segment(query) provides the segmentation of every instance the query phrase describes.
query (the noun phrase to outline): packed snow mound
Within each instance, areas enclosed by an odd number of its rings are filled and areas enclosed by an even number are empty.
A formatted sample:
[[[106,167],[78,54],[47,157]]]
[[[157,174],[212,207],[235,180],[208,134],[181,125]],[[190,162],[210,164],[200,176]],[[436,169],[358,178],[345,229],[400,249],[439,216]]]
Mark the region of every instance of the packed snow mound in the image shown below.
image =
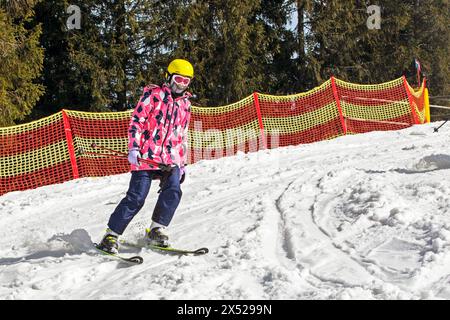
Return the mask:
[[[401,131],[377,132],[344,137],[312,144],[268,150],[209,161],[202,161],[188,167],[187,179],[183,185],[183,199],[171,225],[167,230],[173,246],[191,249],[207,246],[211,252],[203,256],[176,256],[138,249],[123,248],[122,254],[140,255],[145,259],[143,264],[131,267],[97,254],[91,244],[101,239],[110,215],[127,191],[130,174],[98,178],[86,178],[27,191],[10,193],[0,197],[0,299],[450,299],[450,171],[449,126],[433,133],[434,123],[409,128]],[[158,187],[155,183],[144,207],[128,227],[122,238],[133,241],[142,237],[147,226],[156,200]]]

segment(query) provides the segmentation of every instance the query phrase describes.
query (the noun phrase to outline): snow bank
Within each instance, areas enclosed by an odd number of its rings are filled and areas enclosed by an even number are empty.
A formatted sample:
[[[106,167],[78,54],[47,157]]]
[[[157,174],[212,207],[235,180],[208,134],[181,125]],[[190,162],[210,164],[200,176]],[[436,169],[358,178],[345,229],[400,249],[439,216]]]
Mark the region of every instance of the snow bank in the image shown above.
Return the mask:
[[[144,264],[130,267],[95,254],[90,246],[101,238],[110,214],[125,194],[130,176],[126,174],[102,178],[88,178],[22,192],[13,192],[0,197],[0,299],[435,299],[449,299],[450,262],[450,171],[449,128],[444,126],[439,133],[433,133],[434,123],[391,132],[375,132],[311,144],[235,156],[212,161],[202,161],[189,167],[182,202],[168,231],[173,246],[187,248],[210,247],[210,254],[198,257],[186,256],[180,257],[143,250],[124,248],[123,254],[140,254],[145,258]],[[123,236],[130,240],[140,239],[149,223],[158,187],[155,182],[145,206],[132,222]]]

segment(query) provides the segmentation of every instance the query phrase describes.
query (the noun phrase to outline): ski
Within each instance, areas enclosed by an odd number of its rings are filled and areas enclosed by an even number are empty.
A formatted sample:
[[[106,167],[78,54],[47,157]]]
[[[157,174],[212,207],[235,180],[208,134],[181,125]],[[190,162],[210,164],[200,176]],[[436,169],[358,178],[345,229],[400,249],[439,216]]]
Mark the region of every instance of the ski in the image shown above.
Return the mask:
[[[180,254],[184,254],[189,255],[187,254],[198,255],[203,255],[208,253],[209,249],[204,247],[194,250],[190,250],[174,248],[169,246],[170,247],[163,247],[151,245],[146,245],[146,247],[155,250],[163,251],[164,252]]]
[[[138,248],[145,248],[161,252],[176,254],[183,255],[195,255],[195,256],[207,254],[209,251],[209,249],[205,247],[194,250],[190,250],[175,248],[169,246],[167,247],[163,247],[154,245],[150,245],[148,244],[142,245],[137,243],[133,243],[125,241],[121,241],[121,245],[122,244],[126,246]]]
[[[119,254],[115,254],[102,250],[99,247],[98,249],[98,244],[94,243],[94,248],[99,252],[109,257],[131,264],[135,265],[140,264],[142,264],[144,260],[143,259],[141,256],[139,256],[125,257]]]

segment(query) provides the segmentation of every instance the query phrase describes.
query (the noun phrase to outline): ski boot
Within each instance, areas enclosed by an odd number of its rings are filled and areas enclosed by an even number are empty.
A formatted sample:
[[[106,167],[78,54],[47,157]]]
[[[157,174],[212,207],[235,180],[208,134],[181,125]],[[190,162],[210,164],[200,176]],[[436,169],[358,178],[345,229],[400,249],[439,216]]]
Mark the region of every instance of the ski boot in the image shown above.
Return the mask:
[[[161,232],[161,228],[160,227],[156,227],[151,229],[146,229],[145,242],[146,240],[147,245],[153,246],[164,247],[169,247],[168,238],[168,236]]]
[[[106,252],[112,254],[118,254],[119,252],[119,245],[118,236],[111,233],[107,231],[101,242],[97,247],[98,249]]]

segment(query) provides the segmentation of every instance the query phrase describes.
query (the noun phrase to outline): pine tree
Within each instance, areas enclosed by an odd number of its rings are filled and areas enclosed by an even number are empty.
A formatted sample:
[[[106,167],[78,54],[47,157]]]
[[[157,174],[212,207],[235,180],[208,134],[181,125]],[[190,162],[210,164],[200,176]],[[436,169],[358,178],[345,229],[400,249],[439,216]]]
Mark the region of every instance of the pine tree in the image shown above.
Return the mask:
[[[12,0],[0,2],[3,9],[1,35],[1,54],[9,67],[0,69],[2,118],[10,123],[19,121],[33,109],[33,113],[24,120],[29,120],[53,113],[63,108],[96,111],[123,110],[134,107],[144,85],[150,83],[161,84],[167,64],[174,58],[186,58],[194,64],[195,76],[191,89],[199,98],[193,102],[198,105],[215,106],[236,102],[256,91],[282,95],[305,91],[324,82],[332,75],[352,82],[365,83],[377,83],[387,81],[405,74],[410,82],[415,84],[414,59],[418,57],[427,76],[431,95],[449,95],[449,2],[441,0],[378,1],[381,8],[381,30],[368,30],[366,23],[369,15],[366,11],[372,1],[262,0],[216,0],[206,1],[184,0],[149,1],[124,0],[106,1],[88,0],[78,3],[81,10],[81,29],[68,30],[65,23],[69,16],[65,9],[72,3],[68,0],[41,0],[35,7],[35,15],[30,14],[36,0]],[[27,88],[27,99],[21,98],[19,87]],[[45,49],[44,67],[42,72],[42,50],[40,46]],[[19,68],[24,73],[19,76],[14,70]],[[42,93],[45,86],[46,92],[33,108]],[[11,93],[14,88],[15,99]]]
[[[423,71],[428,74],[431,91],[437,94],[443,94],[449,90],[448,76],[449,60],[449,42],[448,22],[450,17],[449,2],[440,0],[421,1],[417,0],[401,1],[383,0],[378,3],[381,9],[381,28],[372,30],[367,27],[367,20],[369,16],[367,9],[373,1],[342,2],[335,0],[328,1],[313,1],[311,6],[305,11],[308,32],[305,36],[306,40],[307,72],[313,72],[316,85],[320,84],[332,75],[355,83],[381,83],[405,75],[411,84],[416,84],[416,76],[413,62],[416,57],[422,62]]]
[[[40,1],[35,7],[35,13],[32,23],[35,25],[40,25],[42,29],[42,34],[40,38],[40,44],[44,50],[43,72],[40,78],[40,82],[46,89],[44,94],[39,100],[32,112],[24,121],[30,121],[34,119],[38,119],[60,111],[62,108],[75,109],[79,106],[84,106],[88,97],[86,93],[74,92],[74,84],[80,80],[74,76],[75,68],[69,57],[68,46],[68,39],[69,33],[66,26],[66,21],[68,17],[66,10],[69,5],[68,1],[60,0],[48,0]]]
[[[256,14],[260,11],[261,1],[257,0],[237,1],[214,0],[209,2],[197,1],[184,1],[183,5],[172,3],[174,27],[171,31],[172,57],[185,57],[193,63],[196,75],[192,87],[193,91],[199,96],[197,104],[212,106],[235,102],[249,95],[254,91],[258,90],[268,83],[264,73],[264,66],[270,58],[267,48],[266,36],[263,23]]]
[[[436,98],[432,98],[432,103],[441,104],[450,106],[450,40],[450,2],[441,0],[419,1],[416,0],[414,4],[413,15],[414,45],[415,50],[412,54],[421,62],[423,71],[428,80],[428,84],[431,96],[442,96],[444,99]],[[415,71],[410,77],[411,82],[414,77]]]
[[[448,1],[436,0],[425,1],[413,0],[399,2],[386,0],[380,2],[381,12],[381,26],[379,30],[366,31],[366,40],[365,45],[367,56],[366,67],[370,72],[369,81],[373,83],[382,82],[405,75],[411,85],[417,86],[416,73],[414,59],[418,59],[422,65],[422,71],[428,79],[428,85],[432,95],[442,95],[449,94],[450,87],[449,76],[450,58],[448,54],[450,47],[450,37],[448,20],[450,22],[450,6]]]
[[[289,0],[280,0],[276,1],[270,0],[262,0],[260,9],[257,13],[258,18],[264,26],[264,50],[266,58],[262,66],[261,70],[264,80],[259,91],[274,94],[278,94],[297,93],[307,87],[307,77],[303,71],[302,67],[305,66],[305,56],[298,53],[304,51],[299,44],[299,38],[296,34],[298,23],[292,15],[297,9],[295,6],[295,1]],[[294,25],[289,28],[289,24]]]
[[[39,44],[39,39],[41,32],[40,25],[33,28],[28,28],[27,24],[30,20],[33,14],[33,9],[34,1],[4,1],[0,2],[0,59],[1,63],[0,74],[0,126],[5,126],[12,125],[19,121],[29,114],[44,90],[43,86],[33,82],[38,77],[42,70],[43,56],[43,51]]]
[[[345,80],[360,82],[367,81],[369,76],[369,72],[365,66],[366,62],[371,60],[366,53],[368,43],[366,21],[366,15],[364,8],[360,7],[354,2],[345,2],[334,0],[329,1],[314,1],[309,11],[306,15],[310,31],[306,36],[307,49],[310,63],[309,67],[314,76],[315,85],[319,85],[334,75]]]
[[[78,4],[81,10],[81,28],[70,30],[65,26],[70,15],[67,10],[72,1],[64,0],[45,0],[36,5],[36,15],[32,23],[42,25],[43,32],[41,44],[45,50],[44,69],[41,82],[48,89],[27,120],[30,120],[54,113],[63,108],[88,111],[112,111],[123,110],[134,107],[144,85],[151,83],[160,84],[164,75],[163,66],[168,64],[168,35],[170,31],[169,8],[165,2],[145,1],[85,1]]]
[[[69,58],[74,67],[73,76],[80,80],[73,85],[74,92],[89,96],[83,100],[85,108],[92,111],[118,111],[133,108],[142,91],[142,86],[150,82],[160,81],[153,66],[155,57],[162,47],[159,41],[157,32],[165,26],[159,23],[163,20],[159,15],[158,10],[154,10],[156,2],[122,0],[100,2],[92,0],[83,2],[80,6],[82,14],[82,25],[80,30],[70,30],[68,40],[68,46]]]

